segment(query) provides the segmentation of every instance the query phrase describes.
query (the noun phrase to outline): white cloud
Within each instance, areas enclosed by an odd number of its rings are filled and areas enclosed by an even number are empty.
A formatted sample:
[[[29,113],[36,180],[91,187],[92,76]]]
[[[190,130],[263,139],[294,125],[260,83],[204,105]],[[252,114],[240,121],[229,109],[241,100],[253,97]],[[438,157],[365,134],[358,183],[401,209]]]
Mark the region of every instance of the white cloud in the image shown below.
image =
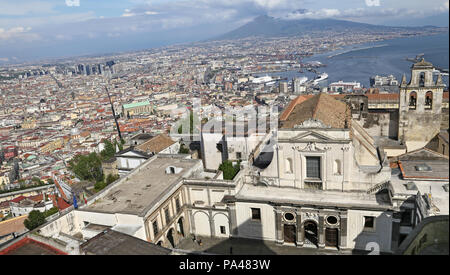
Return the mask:
[[[30,33],[31,29],[31,27],[25,27],[19,26],[21,27],[16,27],[8,29],[6,29],[0,28],[0,41],[2,40],[23,39],[27,41],[32,41],[37,39],[40,37],[36,34],[32,33]]]
[[[376,6],[376,7],[380,6],[380,0],[365,0],[366,5],[369,7]]]
[[[55,13],[54,9],[54,4],[48,2],[31,0],[10,1],[8,0],[0,0],[0,15],[14,16],[18,16],[38,14],[42,14]]]
[[[77,7],[81,6],[80,5],[80,0],[65,0],[66,5],[70,7],[76,6]]]
[[[135,16],[136,14],[130,11],[132,10],[128,9],[125,9],[123,14],[120,16],[124,17],[128,17]]]

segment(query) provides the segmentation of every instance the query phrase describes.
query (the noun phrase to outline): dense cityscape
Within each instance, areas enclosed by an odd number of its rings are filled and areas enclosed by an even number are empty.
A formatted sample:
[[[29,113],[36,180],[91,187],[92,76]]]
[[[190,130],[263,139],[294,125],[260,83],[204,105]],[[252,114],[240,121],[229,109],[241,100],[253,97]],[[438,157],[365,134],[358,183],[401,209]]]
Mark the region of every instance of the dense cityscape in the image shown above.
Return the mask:
[[[232,254],[300,254],[367,254],[374,249],[383,254],[448,254],[448,239],[439,235],[443,222],[448,234],[448,128],[449,108],[448,69],[436,66],[419,52],[409,58],[411,71],[404,71],[401,79],[385,71],[374,72],[367,87],[357,79],[328,83],[327,64],[313,60],[317,54],[327,54],[330,59],[351,49],[372,49],[367,44],[391,39],[448,34],[448,27],[421,28],[373,32],[364,31],[344,32],[326,30],[308,33],[302,36],[256,37],[188,43],[117,54],[54,59],[3,65],[0,71],[0,254],[145,254],[149,255]],[[438,243],[417,242],[425,226],[436,226],[434,238]],[[276,114],[275,128],[253,129],[249,126],[252,121],[264,121]],[[114,238],[120,246],[107,247],[107,238]],[[231,119],[222,116],[231,108],[236,110]],[[254,240],[269,242],[263,249]],[[190,129],[179,124],[190,119]],[[231,126],[231,133],[218,126]],[[283,72],[294,72],[295,76],[284,76]],[[263,115],[261,108],[270,110]]]

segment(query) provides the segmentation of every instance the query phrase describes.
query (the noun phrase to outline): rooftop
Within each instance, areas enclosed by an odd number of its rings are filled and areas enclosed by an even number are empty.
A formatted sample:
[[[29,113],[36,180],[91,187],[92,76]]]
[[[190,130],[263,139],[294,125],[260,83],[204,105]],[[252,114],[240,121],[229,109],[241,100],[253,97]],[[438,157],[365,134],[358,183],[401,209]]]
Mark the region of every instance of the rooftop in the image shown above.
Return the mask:
[[[24,221],[28,216],[29,215],[23,215],[21,216],[6,220],[7,221],[0,222],[0,236],[4,236],[16,232],[21,232],[25,230]]]
[[[65,255],[66,253],[55,248],[49,245],[42,243],[27,237],[0,251],[0,255]]]
[[[110,229],[108,229],[92,238],[80,247],[82,251],[88,255],[167,255],[171,253],[171,250],[142,240]]]
[[[428,181],[424,181],[404,180],[398,177],[393,176],[391,179],[391,185],[393,189],[394,196],[397,195],[403,195],[412,196],[417,195],[418,191],[422,194],[431,194],[433,203],[439,210],[440,215],[449,215],[449,193],[445,191],[444,187],[445,183],[444,182]],[[413,182],[417,188],[417,190],[408,190],[406,186],[407,182]]]
[[[281,128],[293,128],[297,125],[300,124],[309,119],[316,119],[333,128],[346,128],[346,120],[349,124],[351,120],[351,113],[346,103],[335,99],[331,96],[324,93],[319,94],[303,101],[294,107],[291,112],[287,115],[283,113],[282,117],[285,118],[282,122]]]
[[[424,57],[423,59],[422,57],[421,61],[418,62],[412,65],[412,68],[416,68],[420,69],[425,68],[431,68],[433,67],[432,63],[425,61]]]
[[[195,167],[202,167],[201,160],[197,160],[183,159],[159,156],[155,156],[148,160],[143,164],[128,175],[117,182],[109,186],[96,196],[93,202],[89,201],[87,206],[79,210],[109,213],[119,213],[137,215],[143,215],[156,203],[160,200],[160,197],[167,193],[167,191],[177,185],[183,177],[187,177],[191,176],[191,169]],[[182,169],[179,173],[173,174],[167,174],[166,169],[171,166]]]
[[[373,195],[362,192],[349,192],[331,191],[311,190],[287,188],[254,186],[245,183],[240,192],[236,195],[236,199],[241,200],[247,200],[266,201],[288,203],[300,203],[304,205],[317,205],[335,207],[344,207],[351,204],[353,207],[370,208],[378,208],[382,210],[388,209],[392,206],[389,198],[381,194],[377,195]]]
[[[147,100],[145,101],[139,102],[127,104],[124,104],[123,107],[125,109],[133,108],[137,107],[146,106],[150,104],[151,103]]]
[[[404,179],[429,180],[449,180],[449,163],[448,165],[449,158],[446,156],[426,148],[422,148],[401,155],[397,157],[400,170],[402,174]]]
[[[140,145],[136,146],[135,150],[143,151],[149,153],[158,153],[175,143],[170,137],[164,134],[160,134],[160,135],[153,137],[149,140],[145,142]]]

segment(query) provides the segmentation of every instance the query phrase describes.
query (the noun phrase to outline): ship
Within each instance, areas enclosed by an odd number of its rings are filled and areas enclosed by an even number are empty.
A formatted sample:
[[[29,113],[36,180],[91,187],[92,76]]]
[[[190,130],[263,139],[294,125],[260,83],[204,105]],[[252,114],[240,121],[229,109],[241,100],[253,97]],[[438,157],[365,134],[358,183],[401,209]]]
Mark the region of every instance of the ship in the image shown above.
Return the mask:
[[[252,81],[254,84],[258,84],[265,83],[273,81],[273,78],[270,76],[266,75],[266,76],[254,78]]]
[[[313,82],[315,84],[313,85],[317,85],[320,82],[327,79],[328,78],[328,74],[326,73],[322,73],[322,74],[315,78]]]
[[[299,77],[301,78],[296,78],[296,81],[298,81],[298,84],[301,85],[307,82],[308,78],[306,77]]]

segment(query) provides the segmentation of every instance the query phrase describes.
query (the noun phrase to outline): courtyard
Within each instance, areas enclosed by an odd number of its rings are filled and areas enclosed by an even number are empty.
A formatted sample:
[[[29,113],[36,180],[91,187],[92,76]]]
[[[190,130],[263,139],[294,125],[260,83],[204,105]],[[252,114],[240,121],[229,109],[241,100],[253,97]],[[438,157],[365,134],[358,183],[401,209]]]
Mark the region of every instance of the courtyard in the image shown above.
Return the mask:
[[[341,255],[364,254],[368,254],[367,251],[346,250],[330,249],[323,249],[311,248],[297,247],[293,245],[279,245],[274,242],[250,239],[236,238],[225,239],[221,238],[212,238],[200,237],[196,240],[191,236],[181,240],[176,249],[222,255]],[[200,245],[198,239],[202,240]]]

